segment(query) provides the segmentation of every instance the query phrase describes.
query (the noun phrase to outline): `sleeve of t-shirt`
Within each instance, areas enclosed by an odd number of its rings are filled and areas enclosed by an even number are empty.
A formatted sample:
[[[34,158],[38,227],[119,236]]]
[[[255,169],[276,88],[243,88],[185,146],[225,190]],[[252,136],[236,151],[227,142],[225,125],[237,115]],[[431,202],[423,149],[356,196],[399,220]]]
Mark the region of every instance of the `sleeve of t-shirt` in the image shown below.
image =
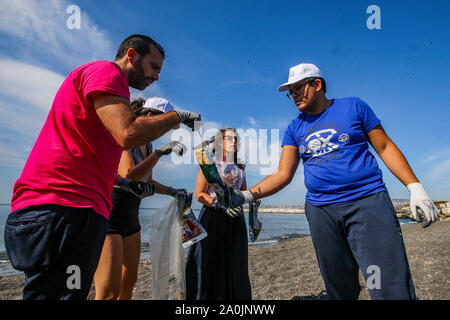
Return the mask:
[[[297,144],[293,136],[292,132],[292,128],[293,122],[291,122],[285,131],[284,136],[282,142],[282,147],[286,145],[296,146],[297,148]]]
[[[130,94],[127,79],[120,69],[113,63],[108,61],[103,61],[91,65],[84,70],[82,82],[82,92],[85,99],[87,99],[89,94],[96,91],[104,92],[113,95],[120,96],[128,100],[130,99]]]
[[[358,98],[356,104],[358,112],[358,114],[362,122],[365,132],[369,132],[374,129],[377,125],[381,123],[380,119],[376,116],[372,109],[369,106],[369,105],[362,100]]]

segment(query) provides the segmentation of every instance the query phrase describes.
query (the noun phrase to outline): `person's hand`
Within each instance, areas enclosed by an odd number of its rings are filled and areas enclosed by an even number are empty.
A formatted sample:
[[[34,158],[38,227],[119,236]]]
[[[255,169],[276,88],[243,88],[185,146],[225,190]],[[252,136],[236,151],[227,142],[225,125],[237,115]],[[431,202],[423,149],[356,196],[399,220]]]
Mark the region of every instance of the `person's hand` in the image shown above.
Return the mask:
[[[410,183],[407,187],[410,192],[410,208],[413,216],[416,221],[420,221],[419,215],[417,211],[417,207],[421,209],[424,214],[427,220],[423,222],[422,227],[426,227],[436,220],[440,219],[439,216],[438,211],[435,205],[426,192],[422,184],[418,182],[416,183]]]
[[[228,195],[229,197],[227,206],[230,208],[235,208],[241,206],[254,200],[253,196],[249,190],[242,191],[233,187],[227,186],[228,190]]]
[[[169,143],[159,147],[154,150],[156,151],[154,151],[159,158],[163,155],[167,155],[173,152],[179,156],[182,156],[187,149],[185,145],[177,141],[173,141]]]
[[[139,181],[135,181],[124,178],[120,181],[119,188],[121,189],[132,193],[139,198],[142,199],[149,196],[153,195],[155,192],[155,185]]]
[[[243,213],[243,207],[241,206],[234,208],[227,208],[217,203],[216,203],[215,207],[217,208],[215,209],[222,213],[229,215],[231,218],[235,218],[239,216],[239,215]]]
[[[178,115],[180,119],[180,123],[182,123],[192,129],[192,131],[198,130],[201,126],[201,116],[200,114],[184,110],[174,110]]]
[[[169,195],[173,197],[181,196],[185,196],[183,195],[187,194],[187,189],[184,188],[178,189],[170,187],[168,187],[167,191],[167,195]]]
[[[217,202],[217,198],[214,196],[210,196],[209,194],[203,193],[200,197],[198,201],[205,205],[209,207],[215,207],[215,206]]]

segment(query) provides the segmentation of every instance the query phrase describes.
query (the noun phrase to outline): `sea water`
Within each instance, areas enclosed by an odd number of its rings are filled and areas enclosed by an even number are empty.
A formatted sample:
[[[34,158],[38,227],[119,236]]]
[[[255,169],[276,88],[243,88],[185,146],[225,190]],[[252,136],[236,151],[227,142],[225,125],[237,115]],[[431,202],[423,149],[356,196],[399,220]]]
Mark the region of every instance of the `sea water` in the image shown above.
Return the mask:
[[[282,241],[298,238],[309,234],[309,226],[305,214],[264,213],[260,212],[258,216],[262,223],[262,229],[256,241],[252,243],[249,239],[249,246],[261,246],[274,245]],[[149,229],[152,225],[154,216],[158,209],[154,208],[141,208],[140,213],[141,235],[141,259],[151,258],[149,243]],[[20,273],[12,268],[5,252],[4,239],[4,228],[10,209],[10,205],[0,205],[0,276],[15,274]],[[201,209],[193,209],[194,214],[198,218]],[[408,219],[399,219],[401,224],[412,222]],[[248,229],[248,213],[244,213],[247,227]]]

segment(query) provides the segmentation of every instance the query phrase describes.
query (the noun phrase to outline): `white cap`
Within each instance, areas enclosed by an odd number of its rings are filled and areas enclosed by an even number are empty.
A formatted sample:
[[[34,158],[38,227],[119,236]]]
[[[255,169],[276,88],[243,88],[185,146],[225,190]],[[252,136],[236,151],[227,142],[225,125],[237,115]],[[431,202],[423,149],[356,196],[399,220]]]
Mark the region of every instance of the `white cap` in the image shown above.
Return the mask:
[[[278,91],[285,91],[289,89],[289,86],[302,80],[306,78],[315,77],[323,78],[322,74],[319,68],[313,64],[306,63],[302,63],[290,68],[288,82],[283,84],[278,87]]]
[[[147,99],[143,107],[145,109],[149,109],[154,110],[161,113],[166,113],[171,111],[175,109],[174,108],[172,104],[166,100],[167,99],[156,97],[151,98]]]

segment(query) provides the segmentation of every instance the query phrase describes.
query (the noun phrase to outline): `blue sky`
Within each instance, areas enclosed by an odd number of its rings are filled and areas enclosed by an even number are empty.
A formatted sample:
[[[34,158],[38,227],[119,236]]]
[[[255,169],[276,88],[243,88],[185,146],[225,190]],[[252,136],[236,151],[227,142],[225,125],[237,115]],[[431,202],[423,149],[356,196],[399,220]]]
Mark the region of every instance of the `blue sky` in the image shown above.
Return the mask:
[[[450,57],[448,16],[450,5],[448,1],[430,1],[426,3],[411,1],[207,1],[33,1],[4,0],[0,9],[0,69],[0,203],[9,203],[13,185],[20,173],[47,114],[60,83],[71,70],[84,63],[94,60],[112,60],[121,41],[131,33],[148,34],[163,45],[167,55],[159,81],[143,92],[132,91],[132,97],[163,96],[179,108],[201,113],[206,127],[231,126],[245,130],[256,129],[279,130],[278,139],[269,137],[269,144],[277,148],[289,122],[299,114],[295,105],[275,89],[286,81],[290,67],[301,62],[312,62],[320,67],[327,81],[328,98],[359,96],[372,107],[390,136],[406,156],[413,169],[433,199],[450,199],[449,91]],[[175,165],[164,157],[155,168],[154,177],[162,183],[194,191],[198,166],[194,164]],[[306,190],[303,184],[303,168],[300,164],[295,180],[280,193],[264,200],[265,204],[303,205]],[[388,170],[378,158],[388,190],[393,198],[409,198],[407,190]],[[367,6],[377,4],[381,11],[381,29],[368,30],[365,22],[371,15],[366,12]],[[66,22],[70,16],[65,9],[75,3],[81,10],[81,29],[67,29]],[[252,186],[263,178],[261,163],[248,166],[248,185]],[[156,196],[144,201],[145,206],[159,207],[171,200],[164,196]],[[267,160],[276,165],[280,151],[268,154]],[[155,147],[165,143],[171,138],[169,134],[154,142]]]

